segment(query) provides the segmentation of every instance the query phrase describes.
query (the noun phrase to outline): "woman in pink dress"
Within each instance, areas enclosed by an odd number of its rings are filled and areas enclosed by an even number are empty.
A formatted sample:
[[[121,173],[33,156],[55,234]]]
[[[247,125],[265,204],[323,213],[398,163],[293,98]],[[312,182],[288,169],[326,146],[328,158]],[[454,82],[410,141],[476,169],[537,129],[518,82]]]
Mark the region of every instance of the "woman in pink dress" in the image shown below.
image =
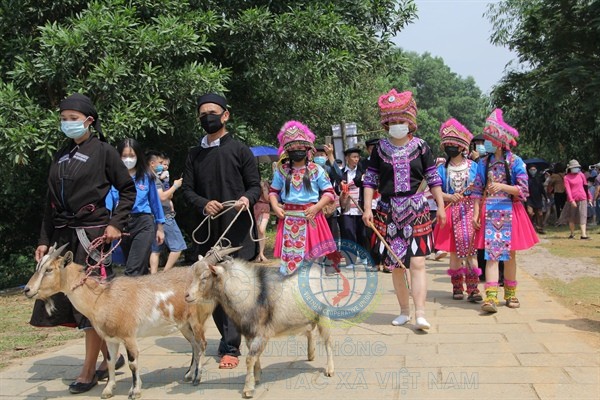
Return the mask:
[[[565,190],[567,197],[567,203],[563,209],[560,220],[562,222],[568,222],[570,231],[569,240],[574,238],[575,221],[579,221],[581,232],[580,239],[585,240],[591,239],[587,235],[587,210],[588,202],[591,206],[592,199],[590,191],[588,189],[586,176],[581,171],[581,165],[574,159],[568,162],[566,171],[567,173],[564,177]]]

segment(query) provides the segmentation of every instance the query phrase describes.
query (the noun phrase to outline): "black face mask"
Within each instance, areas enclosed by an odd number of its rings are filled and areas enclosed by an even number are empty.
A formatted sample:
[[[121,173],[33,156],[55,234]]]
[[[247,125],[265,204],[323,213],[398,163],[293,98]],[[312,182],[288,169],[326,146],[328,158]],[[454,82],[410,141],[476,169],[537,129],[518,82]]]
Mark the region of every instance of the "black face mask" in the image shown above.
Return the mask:
[[[212,134],[217,132],[223,127],[223,123],[221,122],[221,118],[223,113],[219,114],[207,114],[200,117],[200,122],[201,126],[208,134]]]
[[[293,161],[296,162],[302,161],[307,155],[307,151],[305,150],[291,150],[293,151],[288,151],[289,158]]]
[[[448,157],[452,158],[457,156],[461,153],[458,147],[456,146],[445,146],[444,150]]]

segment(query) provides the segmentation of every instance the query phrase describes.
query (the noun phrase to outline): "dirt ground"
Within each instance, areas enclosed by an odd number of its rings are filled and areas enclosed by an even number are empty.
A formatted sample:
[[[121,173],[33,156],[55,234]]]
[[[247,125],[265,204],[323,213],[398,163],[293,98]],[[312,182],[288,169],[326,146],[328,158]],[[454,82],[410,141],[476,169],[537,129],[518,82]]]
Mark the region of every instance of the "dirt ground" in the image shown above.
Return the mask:
[[[578,257],[568,258],[561,257],[551,254],[547,248],[538,245],[529,250],[518,252],[517,257],[518,268],[521,268],[537,279],[550,278],[556,278],[568,283],[580,277],[600,277],[600,268],[592,258],[577,256]],[[551,241],[548,239],[541,239],[543,245]]]

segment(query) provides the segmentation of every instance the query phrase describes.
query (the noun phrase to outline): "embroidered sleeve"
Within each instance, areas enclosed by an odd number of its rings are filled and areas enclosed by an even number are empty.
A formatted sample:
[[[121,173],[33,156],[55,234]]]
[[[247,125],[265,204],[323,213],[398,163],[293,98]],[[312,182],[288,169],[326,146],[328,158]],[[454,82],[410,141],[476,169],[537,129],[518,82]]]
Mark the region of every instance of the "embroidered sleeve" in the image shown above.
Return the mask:
[[[422,153],[422,157],[421,157],[423,165],[424,175],[428,185],[430,188],[442,185],[442,181],[435,165],[435,161],[432,153],[430,148],[427,143],[423,142]]]
[[[269,196],[274,196],[279,197],[279,195],[283,187],[284,183],[284,179],[281,173],[277,170],[274,173],[273,179],[271,185],[269,189]]]
[[[526,171],[526,167],[523,161],[520,157],[512,155],[513,159],[513,164],[511,169],[512,181],[511,183],[519,189],[519,193],[518,198],[522,201],[526,201],[529,196],[528,176]]]
[[[470,165],[468,178],[467,187],[468,188],[470,189],[465,192],[465,194],[470,195],[473,193],[474,185],[478,170],[478,163],[474,161],[470,160],[469,159]]]
[[[372,150],[370,158],[367,165],[367,169],[364,176],[363,181],[363,186],[368,188],[377,189],[379,185],[379,168],[381,161],[379,154],[379,145],[375,145],[377,146]]]
[[[321,166],[317,166],[317,171],[318,169],[316,180],[317,178],[317,184],[322,196],[328,196],[333,200],[335,197],[333,187],[329,178],[326,172]]]
[[[440,177],[441,180],[442,192],[450,194],[451,188],[450,190],[449,186],[446,181],[447,176],[446,175],[446,169],[444,165],[442,164],[437,167],[437,172]]]
[[[483,194],[485,183],[485,163],[487,159],[483,157],[477,164],[475,176],[473,182],[471,194],[472,198],[481,198]]]

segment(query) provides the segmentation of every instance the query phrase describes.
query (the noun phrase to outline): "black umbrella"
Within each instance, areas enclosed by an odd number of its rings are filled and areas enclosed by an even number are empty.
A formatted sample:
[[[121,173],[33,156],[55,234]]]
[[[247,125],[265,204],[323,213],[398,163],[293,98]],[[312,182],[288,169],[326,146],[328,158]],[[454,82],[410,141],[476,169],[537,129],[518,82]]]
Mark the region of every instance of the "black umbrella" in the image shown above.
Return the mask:
[[[545,169],[549,167],[550,163],[540,158],[534,158],[530,159],[524,160],[524,163],[529,166],[530,165],[534,165],[540,169]]]

